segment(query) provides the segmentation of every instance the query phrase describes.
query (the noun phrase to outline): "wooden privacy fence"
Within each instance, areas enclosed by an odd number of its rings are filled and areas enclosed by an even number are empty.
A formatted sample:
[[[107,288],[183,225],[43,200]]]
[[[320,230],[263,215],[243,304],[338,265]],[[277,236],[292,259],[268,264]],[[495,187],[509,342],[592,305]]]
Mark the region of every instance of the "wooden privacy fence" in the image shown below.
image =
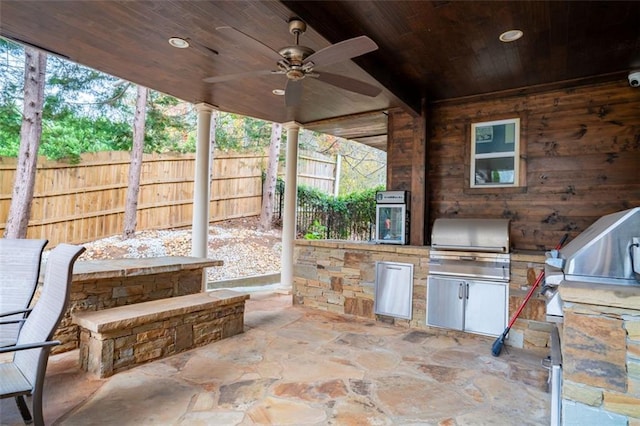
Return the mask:
[[[80,164],[70,164],[39,159],[27,238],[47,238],[51,247],[61,242],[81,243],[122,233],[130,156],[129,152],[101,152],[83,155]],[[189,227],[192,223],[195,154],[145,154],[143,159],[137,217],[137,230]],[[213,178],[211,185],[210,221],[214,222],[228,219],[260,215],[262,195],[262,172],[266,166],[267,157],[263,153],[251,154],[232,154],[215,152],[213,164]],[[0,157],[0,233],[4,232],[8,215],[17,159]],[[322,177],[316,180],[323,186],[328,179]],[[323,162],[319,170],[328,168]]]
[[[313,152],[305,151],[300,151],[298,158],[298,185],[304,185],[316,188],[328,194],[334,194],[336,182],[336,176],[339,172],[335,158]]]

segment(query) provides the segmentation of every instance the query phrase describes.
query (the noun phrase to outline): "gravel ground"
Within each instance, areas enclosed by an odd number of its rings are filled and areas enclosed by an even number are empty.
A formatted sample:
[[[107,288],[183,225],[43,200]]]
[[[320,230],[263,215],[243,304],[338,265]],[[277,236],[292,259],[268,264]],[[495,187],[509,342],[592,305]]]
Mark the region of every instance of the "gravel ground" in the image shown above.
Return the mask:
[[[281,229],[276,229],[266,232],[257,231],[258,218],[245,218],[216,223],[209,227],[208,245],[210,258],[224,261],[223,267],[208,268],[208,281],[215,281],[266,274],[276,273],[280,271],[281,247]],[[180,229],[178,230],[153,230],[137,232],[134,238],[125,240],[119,235],[85,243],[86,251],[79,260],[131,258],[139,258],[163,256],[191,256],[191,229]]]

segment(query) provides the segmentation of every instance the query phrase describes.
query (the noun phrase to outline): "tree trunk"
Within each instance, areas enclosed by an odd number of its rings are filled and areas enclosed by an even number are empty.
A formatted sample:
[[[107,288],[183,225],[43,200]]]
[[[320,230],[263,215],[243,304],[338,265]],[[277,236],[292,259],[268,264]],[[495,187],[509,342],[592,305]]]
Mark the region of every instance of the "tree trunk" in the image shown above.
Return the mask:
[[[131,161],[129,170],[127,196],[125,204],[124,225],[123,238],[127,239],[134,236],[137,224],[137,210],[140,181],[144,143],[146,115],[146,108],[148,89],[138,85],[137,91],[136,106],[133,127],[133,142],[131,154]]]
[[[5,238],[26,238],[34,190],[38,153],[42,131],[42,114],[44,102],[44,91],[46,80],[46,70],[47,54],[31,47],[25,47],[25,67],[23,116],[21,128],[21,142],[13,189],[11,202],[4,234]]]
[[[263,189],[262,206],[259,227],[259,229],[265,231],[271,229],[274,203],[277,181],[278,162],[280,150],[282,130],[282,125],[278,123],[273,123],[272,126],[268,164]]]

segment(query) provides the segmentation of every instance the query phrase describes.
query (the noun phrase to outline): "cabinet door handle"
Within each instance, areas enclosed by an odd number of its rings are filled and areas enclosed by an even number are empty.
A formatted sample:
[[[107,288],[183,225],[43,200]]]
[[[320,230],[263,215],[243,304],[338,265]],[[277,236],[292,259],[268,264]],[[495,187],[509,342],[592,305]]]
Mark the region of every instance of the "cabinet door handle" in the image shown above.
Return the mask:
[[[460,283],[459,286],[459,290],[458,295],[459,299],[463,299],[464,295],[464,290],[463,283]]]
[[[468,301],[469,297],[469,283],[467,283],[466,286],[466,298]]]

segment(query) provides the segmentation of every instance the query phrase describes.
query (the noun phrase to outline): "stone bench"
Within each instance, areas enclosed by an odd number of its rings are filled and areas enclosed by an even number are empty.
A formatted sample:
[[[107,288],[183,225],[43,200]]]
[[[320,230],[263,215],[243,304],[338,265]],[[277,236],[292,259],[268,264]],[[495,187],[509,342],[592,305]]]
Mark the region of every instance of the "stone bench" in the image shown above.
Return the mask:
[[[61,341],[61,345],[54,348],[53,353],[57,353],[75,349],[79,346],[77,326],[72,321],[70,312],[77,313],[83,311],[98,311],[115,307],[203,292],[206,287],[205,268],[220,266],[224,263],[218,260],[184,256],[165,256],[150,258],[133,258],[77,261],[74,265],[69,307],[67,312],[63,318],[54,338]]]
[[[219,290],[208,293],[199,293],[139,303],[97,311],[78,312],[73,314],[73,321],[80,329],[80,364],[83,369],[102,378],[147,362],[165,357],[235,335],[243,332],[244,322],[244,304],[250,295],[228,290]]]

